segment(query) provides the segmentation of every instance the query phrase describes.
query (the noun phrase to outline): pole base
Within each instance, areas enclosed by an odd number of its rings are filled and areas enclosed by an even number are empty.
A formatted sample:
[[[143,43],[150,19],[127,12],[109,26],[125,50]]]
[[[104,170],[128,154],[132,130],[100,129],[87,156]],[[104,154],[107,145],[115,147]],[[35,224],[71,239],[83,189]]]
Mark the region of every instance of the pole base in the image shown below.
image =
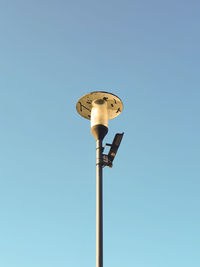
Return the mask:
[[[97,124],[99,125],[94,125],[91,129],[91,131],[93,135],[96,140],[103,140],[106,135],[108,132],[108,128],[105,126],[101,124]]]

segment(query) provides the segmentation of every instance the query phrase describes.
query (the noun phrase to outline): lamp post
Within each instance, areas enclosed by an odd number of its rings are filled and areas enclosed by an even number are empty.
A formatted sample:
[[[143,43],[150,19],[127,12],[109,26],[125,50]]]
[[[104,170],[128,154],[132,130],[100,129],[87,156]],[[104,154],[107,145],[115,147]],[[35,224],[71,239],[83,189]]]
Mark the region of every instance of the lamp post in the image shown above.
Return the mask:
[[[103,172],[102,170],[104,166],[112,167],[112,162],[116,154],[118,148],[120,144],[123,134],[118,134],[116,135],[112,145],[107,144],[111,147],[111,152],[107,155],[103,155],[103,145],[102,147],[103,140],[106,135],[108,131],[108,121],[118,116],[122,112],[123,106],[122,101],[115,95],[107,92],[97,91],[85,95],[79,99],[76,105],[77,112],[83,117],[90,120],[91,124],[91,131],[96,141],[96,267],[103,267]]]

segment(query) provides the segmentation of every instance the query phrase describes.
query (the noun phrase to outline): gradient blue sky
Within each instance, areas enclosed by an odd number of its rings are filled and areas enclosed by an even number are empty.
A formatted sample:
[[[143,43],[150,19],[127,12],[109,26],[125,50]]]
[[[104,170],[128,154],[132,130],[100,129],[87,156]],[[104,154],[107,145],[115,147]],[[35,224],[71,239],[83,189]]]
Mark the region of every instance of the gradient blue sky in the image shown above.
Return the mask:
[[[78,115],[75,108],[77,99],[90,91],[101,90],[112,92],[120,97],[124,104],[124,112],[117,118],[109,123],[110,129],[105,141],[110,143],[115,133],[124,131],[125,135],[112,169],[104,169],[104,267],[134,266],[139,267],[200,267],[200,261],[200,179],[200,125],[199,121],[200,109],[200,33],[199,0],[183,1],[178,0],[92,1],[0,0],[0,166],[0,267],[95,267],[95,141],[90,132],[89,122]]]

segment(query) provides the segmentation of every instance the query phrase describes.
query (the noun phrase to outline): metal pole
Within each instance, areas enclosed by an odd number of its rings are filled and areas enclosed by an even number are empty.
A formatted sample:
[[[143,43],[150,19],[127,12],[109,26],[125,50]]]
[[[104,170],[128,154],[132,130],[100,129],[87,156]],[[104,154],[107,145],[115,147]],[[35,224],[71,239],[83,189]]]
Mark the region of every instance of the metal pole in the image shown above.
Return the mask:
[[[102,162],[102,140],[97,140],[96,143],[96,267],[103,267],[103,181]]]

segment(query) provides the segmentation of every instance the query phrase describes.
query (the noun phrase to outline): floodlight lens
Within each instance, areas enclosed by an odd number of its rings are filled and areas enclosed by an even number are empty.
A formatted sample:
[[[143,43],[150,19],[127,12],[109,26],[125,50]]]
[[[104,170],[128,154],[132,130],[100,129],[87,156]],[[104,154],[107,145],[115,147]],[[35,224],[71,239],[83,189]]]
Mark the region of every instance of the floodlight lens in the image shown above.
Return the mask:
[[[117,134],[115,140],[114,144],[117,146],[119,146],[121,142],[123,135],[121,134]]]

